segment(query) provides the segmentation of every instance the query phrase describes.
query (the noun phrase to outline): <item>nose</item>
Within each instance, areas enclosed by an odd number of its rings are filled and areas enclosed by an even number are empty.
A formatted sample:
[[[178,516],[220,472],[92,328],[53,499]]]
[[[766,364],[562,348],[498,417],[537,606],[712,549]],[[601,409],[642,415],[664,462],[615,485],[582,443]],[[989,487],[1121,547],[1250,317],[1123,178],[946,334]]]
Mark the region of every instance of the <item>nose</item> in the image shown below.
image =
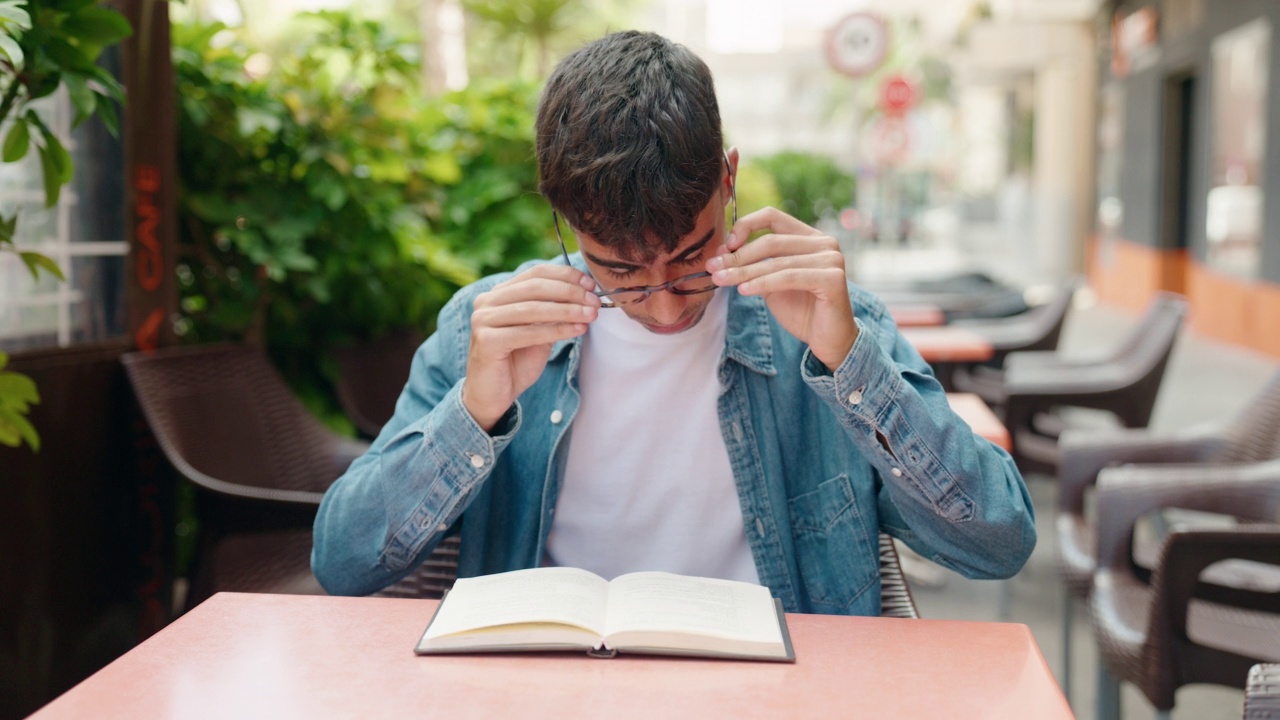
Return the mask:
[[[672,325],[678,322],[683,314],[687,303],[687,296],[680,296],[667,291],[652,293],[645,302],[649,315],[655,323],[665,325]]]

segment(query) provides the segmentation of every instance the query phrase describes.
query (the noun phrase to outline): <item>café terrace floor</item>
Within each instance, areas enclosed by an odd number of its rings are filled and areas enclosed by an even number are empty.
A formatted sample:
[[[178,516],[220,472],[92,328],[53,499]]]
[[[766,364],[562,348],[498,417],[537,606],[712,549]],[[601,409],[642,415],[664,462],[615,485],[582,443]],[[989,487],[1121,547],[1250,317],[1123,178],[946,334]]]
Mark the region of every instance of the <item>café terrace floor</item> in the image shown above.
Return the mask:
[[[1053,477],[1033,475],[1027,478],[1036,510],[1039,542],[1029,562],[1004,590],[1001,582],[968,580],[930,563],[917,572],[911,588],[923,616],[936,619],[1005,620],[1028,624],[1057,678],[1062,679],[1061,621],[1064,595],[1056,574],[1054,524],[1056,489]],[[1228,419],[1241,409],[1280,367],[1279,359],[1205,338],[1185,328],[1172,355],[1151,420],[1152,429],[1173,429]],[[1020,258],[992,236],[970,233],[959,241],[911,248],[846,250],[854,282],[934,276],[970,270],[983,270],[1001,279],[1025,277],[1014,264]],[[1087,290],[1077,295],[1077,301],[1068,316],[1059,347],[1065,354],[1087,356],[1103,353],[1121,340],[1138,317],[1098,303]],[[1087,607],[1077,600],[1074,604],[1072,705],[1080,720],[1094,719],[1097,650],[1091,634]],[[1173,720],[1236,720],[1242,716],[1243,691],[1197,684],[1179,690]],[[1122,713],[1125,720],[1154,719],[1154,710],[1137,689],[1126,685],[1122,691]],[[1097,424],[1102,418],[1085,414],[1074,418],[1084,424]],[[1002,618],[1001,599],[1007,589],[1008,606]]]

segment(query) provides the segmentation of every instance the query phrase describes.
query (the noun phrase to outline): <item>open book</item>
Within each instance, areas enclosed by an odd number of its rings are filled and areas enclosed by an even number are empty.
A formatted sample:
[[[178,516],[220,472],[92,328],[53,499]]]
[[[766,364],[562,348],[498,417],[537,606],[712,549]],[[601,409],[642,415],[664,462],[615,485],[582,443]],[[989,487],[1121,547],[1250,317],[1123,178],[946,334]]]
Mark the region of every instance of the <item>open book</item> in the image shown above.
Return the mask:
[[[742,582],[684,576],[660,572],[640,572],[619,576],[610,582],[586,570],[564,567],[545,567],[458,580],[443,599],[416,648],[417,654],[565,650],[584,650],[595,656],[611,657],[615,652],[736,658],[794,662],[794,656],[781,605],[765,587]]]

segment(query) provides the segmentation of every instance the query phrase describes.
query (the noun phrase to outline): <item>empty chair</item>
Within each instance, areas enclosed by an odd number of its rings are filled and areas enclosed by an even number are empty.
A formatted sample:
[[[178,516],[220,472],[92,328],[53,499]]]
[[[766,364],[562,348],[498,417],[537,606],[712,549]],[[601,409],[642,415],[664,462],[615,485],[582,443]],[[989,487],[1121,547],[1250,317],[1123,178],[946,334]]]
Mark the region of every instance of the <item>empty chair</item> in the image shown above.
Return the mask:
[[[956,363],[950,374],[951,386],[955,391],[977,393],[990,406],[1004,405],[1003,365],[1006,357],[1013,352],[1056,350],[1065,321],[1079,283],[1075,278],[1056,289],[1050,301],[1019,315],[997,320],[962,320],[951,324],[982,335],[993,345],[994,357],[983,363]]]
[[[425,338],[417,329],[403,328],[385,336],[334,351],[333,356],[339,372],[335,389],[340,405],[362,435],[373,439],[394,413],[395,405],[408,380],[413,356]]]
[[[1174,706],[1176,689],[1195,682],[1245,688],[1249,670],[1255,663],[1280,661],[1280,493],[1280,461],[1231,465],[1127,466],[1101,471],[1098,486],[1098,561],[1089,608],[1102,662],[1099,667],[1098,719],[1118,717],[1120,680],[1135,684],[1164,718]],[[1238,524],[1224,527],[1171,529],[1162,543],[1149,581],[1137,572],[1133,561],[1135,526],[1141,517],[1164,508],[1196,510],[1234,517]]]
[[[1108,467],[1125,464],[1147,465],[1208,463],[1227,464],[1280,459],[1280,373],[1276,373],[1244,412],[1229,422],[1185,431],[1156,433],[1148,430],[1068,431],[1062,435],[1060,446],[1059,495],[1056,522],[1058,570],[1065,587],[1063,638],[1064,662],[1064,689],[1070,692],[1072,598],[1089,596],[1096,567],[1095,521],[1086,512],[1086,495],[1096,483],[1099,472]],[[1149,574],[1155,553],[1145,547],[1135,554],[1140,574]]]
[[[162,349],[153,353],[131,353],[122,358],[140,406],[163,451],[174,468],[197,487],[197,509],[200,524],[196,563],[186,607],[192,607],[210,594],[221,590],[323,593],[310,571],[311,525],[324,491],[368,445],[332,434],[302,407],[261,350],[237,345],[211,345]]]
[[[1148,423],[1165,370],[1186,311],[1185,298],[1169,293],[1160,293],[1125,341],[1109,356],[1100,360],[1070,360],[1053,353],[1034,352],[1010,354],[1006,360],[1003,383],[1005,423],[1010,433],[1015,461],[1023,472],[1055,473],[1058,463],[1058,434],[1062,428],[1054,421],[1053,412],[1062,407],[1092,408],[1108,411],[1127,427],[1145,427]]]

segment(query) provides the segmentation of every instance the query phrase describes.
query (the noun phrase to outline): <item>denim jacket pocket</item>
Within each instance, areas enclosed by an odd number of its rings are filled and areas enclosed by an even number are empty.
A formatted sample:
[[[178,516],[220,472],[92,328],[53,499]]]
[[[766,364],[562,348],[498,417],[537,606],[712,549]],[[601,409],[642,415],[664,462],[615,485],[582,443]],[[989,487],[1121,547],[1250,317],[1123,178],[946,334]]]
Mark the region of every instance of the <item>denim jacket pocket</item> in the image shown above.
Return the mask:
[[[833,614],[847,614],[851,607],[878,579],[878,544],[872,542],[860,511],[852,483],[845,473],[820,483],[816,489],[791,499],[788,506],[796,546],[799,569],[814,612]]]

